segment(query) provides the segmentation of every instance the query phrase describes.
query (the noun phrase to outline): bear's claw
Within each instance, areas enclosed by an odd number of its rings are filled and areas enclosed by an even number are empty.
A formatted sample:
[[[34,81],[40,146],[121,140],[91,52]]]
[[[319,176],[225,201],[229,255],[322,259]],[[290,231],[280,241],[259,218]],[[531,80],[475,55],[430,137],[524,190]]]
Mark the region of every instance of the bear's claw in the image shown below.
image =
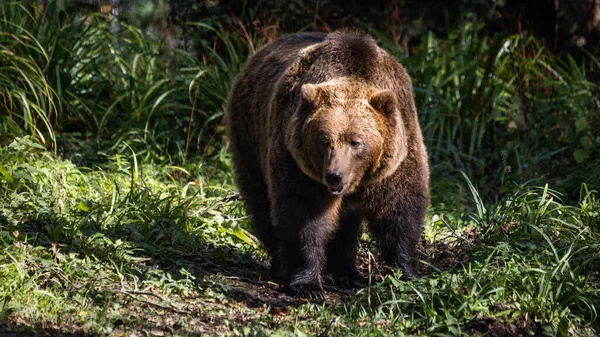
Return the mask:
[[[333,285],[338,286],[345,288],[354,288],[367,285],[369,281],[364,277],[358,274],[357,275],[351,274],[353,275],[346,275],[342,276],[338,275],[330,275],[329,277]]]
[[[359,273],[356,269],[352,267],[346,268],[336,268],[329,266],[327,270],[328,273],[326,277],[334,286],[338,286],[344,288],[354,288],[360,286],[364,286],[368,284],[368,280]]]
[[[284,290],[289,294],[296,297],[300,297],[308,299],[315,300],[322,302],[325,301],[326,297],[325,293],[322,288],[317,285],[305,284],[293,284],[286,286]]]

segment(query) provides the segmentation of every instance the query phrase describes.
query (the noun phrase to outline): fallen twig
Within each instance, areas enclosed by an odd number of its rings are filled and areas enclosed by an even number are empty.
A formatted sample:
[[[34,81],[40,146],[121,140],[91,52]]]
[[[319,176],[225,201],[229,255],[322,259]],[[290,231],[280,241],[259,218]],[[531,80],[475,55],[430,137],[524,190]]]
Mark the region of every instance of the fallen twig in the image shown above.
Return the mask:
[[[129,291],[118,289],[112,289],[110,290],[116,293],[120,293],[128,296],[139,302],[152,306],[154,306],[163,309],[172,311],[181,314],[189,314],[189,312],[181,310],[171,305],[166,306],[152,301],[137,298],[134,294],[142,294],[151,295],[163,299],[159,295],[151,293],[135,291]]]

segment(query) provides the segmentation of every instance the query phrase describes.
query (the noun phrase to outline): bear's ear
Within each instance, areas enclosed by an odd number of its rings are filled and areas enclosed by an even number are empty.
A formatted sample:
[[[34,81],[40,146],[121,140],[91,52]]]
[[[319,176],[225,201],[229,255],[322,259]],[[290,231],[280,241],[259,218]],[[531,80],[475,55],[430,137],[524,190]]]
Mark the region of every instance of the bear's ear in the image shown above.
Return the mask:
[[[317,107],[323,103],[326,94],[324,89],[318,85],[312,84],[304,84],[301,88],[302,104],[308,107],[313,109]]]
[[[397,99],[395,93],[391,90],[387,89],[385,90],[381,90],[372,95],[369,99],[369,103],[373,108],[387,116],[392,114],[396,111],[398,104]]]

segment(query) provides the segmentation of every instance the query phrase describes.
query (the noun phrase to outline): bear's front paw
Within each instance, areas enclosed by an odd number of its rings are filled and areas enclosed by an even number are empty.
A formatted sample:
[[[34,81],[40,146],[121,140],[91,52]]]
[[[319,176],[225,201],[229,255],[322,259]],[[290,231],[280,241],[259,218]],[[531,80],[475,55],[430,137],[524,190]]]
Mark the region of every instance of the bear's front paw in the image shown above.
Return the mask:
[[[417,279],[419,275],[415,272],[413,267],[409,265],[406,265],[402,267],[401,266],[402,274],[400,278],[400,279],[404,281],[409,281]]]
[[[296,284],[291,284],[285,287],[285,292],[293,296],[305,298],[313,300],[321,301],[325,301],[326,296],[324,291],[321,285],[317,284],[294,283]]]
[[[367,285],[369,281],[364,277],[356,270],[350,270],[345,272],[335,271],[331,271],[328,278],[334,286],[339,286],[345,288],[355,288]]]

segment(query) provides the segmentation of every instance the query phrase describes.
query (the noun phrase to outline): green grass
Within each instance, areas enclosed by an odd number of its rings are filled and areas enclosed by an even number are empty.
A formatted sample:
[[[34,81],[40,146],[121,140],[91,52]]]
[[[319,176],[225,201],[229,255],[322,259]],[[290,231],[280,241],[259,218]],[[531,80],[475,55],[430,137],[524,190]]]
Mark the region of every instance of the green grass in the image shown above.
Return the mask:
[[[158,39],[147,36],[143,29],[99,15],[64,11],[59,4],[52,2],[41,11],[38,6],[16,1],[0,3],[0,13],[7,13],[0,21],[0,120],[9,135],[30,134],[41,144],[86,165],[99,161],[99,154],[129,151],[128,146],[133,148],[138,155],[154,157],[157,161],[174,160],[182,161],[189,155],[199,153],[211,156],[221,144],[223,131],[221,120],[224,114],[224,101],[231,82],[246,57],[241,50],[249,50],[248,43],[243,37],[225,32],[218,33],[219,43],[227,47],[227,56],[211,48],[212,42],[206,42],[202,47],[203,58],[196,58],[192,54],[169,47]],[[81,157],[82,150],[73,150],[73,144],[89,149],[88,157]],[[199,29],[213,29],[201,23],[189,23]]]
[[[13,1],[0,3],[0,253],[0,332],[129,336],[191,335],[284,336],[426,336],[503,335],[594,336],[600,334],[600,210],[598,158],[600,154],[598,85],[588,79],[590,72],[597,72],[600,62],[589,54],[581,60],[553,55],[538,42],[526,36],[483,37],[478,22],[470,21],[444,40],[429,34],[409,58],[381,32],[372,31],[380,43],[402,62],[412,76],[420,117],[432,164],[432,201],[419,254],[422,279],[401,282],[396,271],[387,271],[376,263],[378,252],[368,235],[363,235],[359,252],[360,271],[371,279],[370,286],[352,291],[327,287],[328,301],[322,305],[282,296],[277,285],[268,275],[268,259],[253,235],[234,183],[222,122],[227,89],[246,58],[267,39],[249,25],[233,19],[231,26],[213,27],[201,22],[189,22],[187,34],[198,33],[197,54],[172,48],[133,25],[66,9],[51,1],[42,11],[35,3]]]
[[[114,156],[104,170],[82,169],[47,152],[29,138],[21,138],[0,149],[1,179],[0,236],[3,252],[0,259],[0,316],[11,328],[120,335],[137,331],[171,331],[183,335],[204,332],[244,335],[269,335],[274,331],[284,335],[392,335],[413,334],[434,336],[484,333],[488,326],[498,331],[591,336],[597,333],[600,296],[600,204],[597,193],[584,191],[576,206],[563,205],[557,192],[544,187],[516,186],[495,204],[483,205],[475,188],[466,180],[463,185],[471,191],[476,212],[431,210],[422,251],[422,271],[427,275],[417,281],[400,281],[395,273],[386,275],[370,258],[378,253],[366,236],[361,244],[361,269],[374,280],[370,287],[346,292],[329,288],[329,302],[320,305],[279,298],[277,285],[270,283],[264,255],[249,232],[241,203],[235,198],[227,161],[220,167],[173,167],[148,165],[131,156]]]
[[[60,322],[65,325],[81,327],[86,332],[111,332],[115,320],[120,319],[125,324],[141,324],[121,313],[121,306],[135,305],[136,301],[124,297],[143,291],[169,297],[157,302],[158,295],[152,298],[156,308],[187,307],[177,299],[210,291],[209,283],[218,281],[201,275],[207,272],[203,269],[213,258],[222,261],[251,255],[255,246],[239,225],[243,217],[240,203],[231,197],[231,186],[217,181],[229,181],[228,175],[210,168],[150,167],[136,161],[135,157],[126,158],[118,156],[112,159],[105,170],[83,170],[46,152],[27,137],[15,141],[1,150],[2,192],[1,214],[3,258],[0,264],[3,282],[0,286],[3,319],[23,319],[29,322]]]

